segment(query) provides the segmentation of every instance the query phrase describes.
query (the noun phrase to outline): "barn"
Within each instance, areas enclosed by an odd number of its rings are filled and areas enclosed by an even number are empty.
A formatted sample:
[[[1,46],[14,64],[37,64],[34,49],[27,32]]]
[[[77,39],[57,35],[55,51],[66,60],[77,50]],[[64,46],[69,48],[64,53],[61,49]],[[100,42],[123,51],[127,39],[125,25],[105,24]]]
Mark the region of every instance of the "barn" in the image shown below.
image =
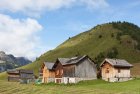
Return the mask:
[[[55,73],[53,69],[52,68],[54,64],[55,63],[49,62],[44,62],[42,65],[40,72],[41,72],[40,75],[42,78],[42,83],[45,83],[54,82],[55,77]],[[42,75],[41,76],[41,74],[42,74]]]
[[[131,68],[134,66],[130,64],[125,60],[121,59],[109,59],[107,58],[101,63],[100,68],[101,66],[101,71],[102,79],[106,81],[113,82],[119,82],[126,81],[131,79],[130,68]]]
[[[76,83],[83,80],[90,80],[97,79],[97,69],[95,64],[93,60],[86,55],[80,57],[64,58],[58,58],[56,62],[53,67],[53,68],[55,71],[55,82],[58,83],[66,83],[64,84],[71,83]]]
[[[23,82],[28,81],[29,82],[34,81],[34,74],[32,70],[18,69],[20,70],[16,69],[11,69],[13,70],[7,70],[8,77],[8,81],[14,81],[21,82],[19,81]]]

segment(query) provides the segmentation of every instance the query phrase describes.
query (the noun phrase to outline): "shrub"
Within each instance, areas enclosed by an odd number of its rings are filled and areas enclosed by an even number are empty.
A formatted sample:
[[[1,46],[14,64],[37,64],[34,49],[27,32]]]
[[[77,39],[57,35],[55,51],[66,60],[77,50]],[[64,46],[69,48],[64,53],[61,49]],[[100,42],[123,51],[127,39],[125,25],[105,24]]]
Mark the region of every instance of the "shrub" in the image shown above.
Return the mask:
[[[140,36],[139,38],[140,34],[140,27],[138,27],[138,26],[131,23],[125,22],[126,21],[122,22],[112,22],[113,27],[121,31],[122,32],[117,33],[116,39],[120,40],[120,36],[124,35],[128,35],[132,37],[132,38],[138,42],[138,44],[137,49],[140,50],[140,46],[139,48],[140,42]]]
[[[99,53],[100,54],[96,57],[95,58],[95,62],[98,64],[102,62],[105,57],[105,53],[103,52]],[[98,66],[98,65],[97,64],[97,66]]]
[[[99,38],[102,38],[102,35],[99,35]]]
[[[114,37],[114,33],[113,34],[112,32],[111,37]]]
[[[110,58],[116,58],[118,54],[118,52],[117,48],[113,47],[115,48],[113,48],[107,53],[107,57]]]

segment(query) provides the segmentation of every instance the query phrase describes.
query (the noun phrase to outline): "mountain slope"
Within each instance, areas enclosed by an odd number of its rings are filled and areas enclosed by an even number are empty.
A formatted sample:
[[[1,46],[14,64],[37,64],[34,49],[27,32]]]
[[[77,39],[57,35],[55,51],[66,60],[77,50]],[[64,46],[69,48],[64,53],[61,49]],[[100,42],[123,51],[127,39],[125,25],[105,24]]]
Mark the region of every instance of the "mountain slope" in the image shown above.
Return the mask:
[[[71,57],[79,55],[88,55],[99,65],[103,59],[107,57],[112,58],[120,58],[128,60],[131,63],[136,63],[140,61],[140,54],[139,47],[140,41],[138,36],[140,36],[140,28],[137,26],[133,24],[125,22],[111,22],[113,23],[108,23],[100,25],[98,25],[90,30],[82,33],[78,35],[71,38],[70,38],[53,50],[51,50],[45,53],[38,58],[37,59],[36,61],[32,63],[22,67],[21,68],[29,69],[33,69],[37,75],[38,70],[43,62],[46,61],[50,61],[54,62],[58,57]],[[4,75],[5,74],[0,74],[0,75]]]

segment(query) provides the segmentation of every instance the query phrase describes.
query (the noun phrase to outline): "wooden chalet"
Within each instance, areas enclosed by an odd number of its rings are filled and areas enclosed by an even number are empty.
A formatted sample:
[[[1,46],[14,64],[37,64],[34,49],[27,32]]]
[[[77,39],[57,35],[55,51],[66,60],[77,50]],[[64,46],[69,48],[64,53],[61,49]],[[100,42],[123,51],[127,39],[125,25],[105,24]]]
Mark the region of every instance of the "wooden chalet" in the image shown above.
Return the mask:
[[[130,72],[130,68],[131,68],[134,66],[130,64],[125,60],[119,59],[105,59],[101,64],[100,66],[101,68],[102,79],[106,81],[112,82],[125,81],[132,79],[131,78]]]
[[[71,83],[76,83],[82,80],[90,80],[97,79],[97,72],[96,74],[97,70],[95,69],[97,69],[95,64],[93,60],[86,55],[81,57],[65,58],[58,58],[55,64],[54,64],[53,68],[55,71],[55,82],[58,83],[66,83],[64,84]]]
[[[42,77],[42,82],[45,83],[54,82],[55,78],[55,72],[52,68],[54,64],[55,63],[49,62],[44,62],[42,66],[40,72],[41,72],[40,75],[41,79]]]
[[[34,74],[32,70],[26,70],[22,69],[16,70],[17,69],[13,70],[9,70],[7,71],[8,77],[8,81],[24,81],[22,80],[26,81],[24,80],[30,80],[30,81],[34,80]]]

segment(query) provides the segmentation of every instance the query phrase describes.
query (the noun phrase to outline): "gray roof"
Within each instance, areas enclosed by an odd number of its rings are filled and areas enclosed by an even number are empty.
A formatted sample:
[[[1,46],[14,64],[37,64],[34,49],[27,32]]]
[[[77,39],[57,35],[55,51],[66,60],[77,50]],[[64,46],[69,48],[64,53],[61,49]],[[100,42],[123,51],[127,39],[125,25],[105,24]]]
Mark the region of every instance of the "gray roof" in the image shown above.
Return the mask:
[[[15,69],[9,69],[8,68],[7,73],[14,73],[19,74],[19,70]]]
[[[33,70],[20,69],[9,69],[8,68],[7,73],[22,73],[33,74]]]
[[[55,63],[49,62],[44,62],[45,66],[46,68],[47,66],[47,69],[51,70],[54,64]]]
[[[58,59],[61,63],[63,65],[76,64],[81,60],[87,56],[85,55],[81,57],[77,57],[67,58],[58,58]]]
[[[20,69],[20,71],[19,69],[20,73],[22,73],[33,74],[33,70]]]
[[[102,66],[105,61],[106,61],[112,65],[112,66],[117,67],[133,67],[133,65],[132,65],[125,60],[123,59],[110,59],[106,58],[101,65]]]

